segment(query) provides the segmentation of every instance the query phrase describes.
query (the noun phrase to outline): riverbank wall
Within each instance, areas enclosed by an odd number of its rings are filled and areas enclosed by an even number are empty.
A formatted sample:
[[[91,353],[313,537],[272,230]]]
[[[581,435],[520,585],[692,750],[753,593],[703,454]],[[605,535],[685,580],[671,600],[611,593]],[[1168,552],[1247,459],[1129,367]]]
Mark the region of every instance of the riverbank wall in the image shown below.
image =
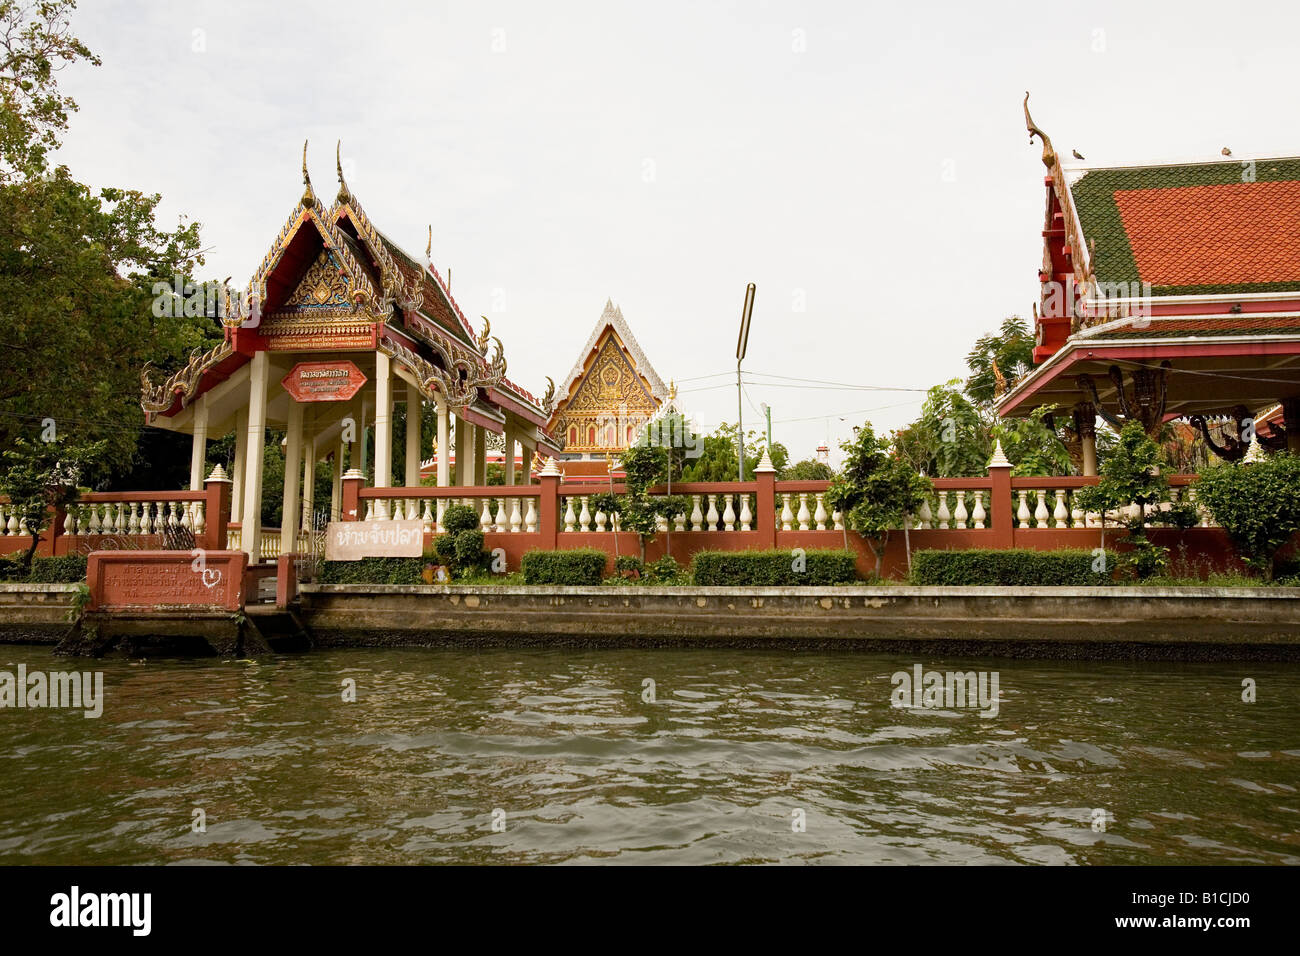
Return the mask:
[[[621,646],[876,650],[918,654],[1076,659],[1225,660],[1300,660],[1300,588],[1052,588],[863,586],[779,588],[302,585],[299,603],[277,617],[254,613],[229,615],[220,622],[208,613],[189,621],[174,608],[159,611],[156,637],[176,634],[178,654],[200,637],[223,655],[237,647],[247,654],[329,647],[459,646],[602,647]],[[69,632],[75,585],[0,585],[0,642],[57,644]],[[95,617],[94,626],[103,635],[118,631],[137,640],[150,636],[151,616],[140,612]]]

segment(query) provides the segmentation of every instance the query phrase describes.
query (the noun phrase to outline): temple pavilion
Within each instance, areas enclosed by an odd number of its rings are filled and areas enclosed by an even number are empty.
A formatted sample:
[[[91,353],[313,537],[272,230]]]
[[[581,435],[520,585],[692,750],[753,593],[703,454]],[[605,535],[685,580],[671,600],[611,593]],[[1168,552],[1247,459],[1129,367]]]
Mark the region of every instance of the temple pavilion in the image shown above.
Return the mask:
[[[285,431],[284,511],[278,552],[296,552],[299,534],[311,515],[314,465],[328,459],[334,467],[331,517],[339,519],[344,461],[360,473],[371,470],[375,487],[419,486],[421,464],[434,450],[422,447],[421,426],[426,404],[437,418],[436,448],[455,450],[456,485],[485,485],[487,432],[503,436],[506,484],[528,483],[528,468],[516,468],[515,447],[522,446],[522,461],[559,453],[559,443],[548,434],[545,403],[508,378],[502,342],[491,336],[487,320],[476,334],[430,259],[432,236],[423,261],[407,253],[374,225],[338,170],[339,192],[330,206],[317,197],[308,176],[304,146],[303,192],[242,296],[223,290],[224,341],[158,384],[143,370],[141,403],[148,425],[193,435],[191,489],[202,489],[207,440],[235,433],[231,517],[240,524],[239,547],[256,562],[262,553],[263,448],[268,426]],[[392,476],[394,404],[406,403],[405,476]],[[438,456],[436,485],[451,485],[451,453]],[[366,428],[373,428],[373,449],[365,448]]]
[[[651,420],[670,399],[670,392],[646,357],[619,308],[608,299],[603,311],[569,375],[558,390],[546,431],[564,442],[565,458],[602,462],[636,441],[644,424]]]
[[[1232,461],[1246,455],[1255,422],[1263,445],[1300,453],[1300,157],[1249,156],[1226,147],[1211,161],[1102,166],[1065,162],[1030,116],[1026,94],[1024,112],[1030,140],[1041,140],[1046,198],[1039,301],[1035,309],[1036,367],[1000,399],[999,415],[1022,417],[1041,405],[1057,406],[1072,418],[1068,425],[1084,474],[1096,474],[1095,423],[1097,416],[1116,427],[1139,420],[1153,437],[1164,423],[1181,417],[1199,429],[1219,456]]]

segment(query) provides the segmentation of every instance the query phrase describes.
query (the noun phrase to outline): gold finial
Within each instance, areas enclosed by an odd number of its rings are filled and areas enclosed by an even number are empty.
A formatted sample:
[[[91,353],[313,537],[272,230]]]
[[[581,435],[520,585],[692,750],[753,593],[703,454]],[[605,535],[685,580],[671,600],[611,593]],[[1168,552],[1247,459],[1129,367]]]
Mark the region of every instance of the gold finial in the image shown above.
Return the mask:
[[[341,138],[336,144],[336,164],[337,176],[339,183],[339,189],[337,201],[341,203],[347,203],[351,198],[351,194],[346,184],[341,163]]]
[[[307,156],[308,140],[304,141],[302,164],[303,181],[305,189],[301,202],[304,208],[314,208],[316,201],[307,166]]]
[[[477,339],[477,344],[480,352],[485,352],[490,338],[490,321],[485,315],[481,315],[484,325]]]
[[[1034,123],[1028,109],[1029,92],[1026,91],[1023,104],[1026,125],[1029,135],[1031,144],[1036,134],[1041,140],[1043,149],[1042,162],[1051,170],[1056,164],[1056,156],[1049,137]]]
[[[669,402],[675,401],[677,393],[677,390],[675,385],[675,381],[670,379],[669,396]]]
[[[431,261],[432,233],[432,227],[429,223],[428,230],[428,239],[426,247],[426,260]]]

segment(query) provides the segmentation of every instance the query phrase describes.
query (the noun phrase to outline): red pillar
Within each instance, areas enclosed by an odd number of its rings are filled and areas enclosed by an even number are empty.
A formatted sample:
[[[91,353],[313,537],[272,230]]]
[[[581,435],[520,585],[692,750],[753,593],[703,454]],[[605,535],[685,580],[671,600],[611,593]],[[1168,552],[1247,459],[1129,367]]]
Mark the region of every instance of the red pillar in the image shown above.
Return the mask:
[[[561,477],[553,458],[548,458],[545,466],[539,475],[540,488],[539,505],[539,521],[538,530],[541,535],[540,547],[544,550],[554,550],[558,547],[559,509],[559,485]]]
[[[365,481],[364,475],[359,469],[350,469],[342,476],[342,490],[341,521],[360,521],[363,513],[360,509],[360,493]]]
[[[221,465],[217,465],[205,481],[205,489],[206,499],[204,504],[205,522],[205,540],[198,545],[208,550],[227,550],[228,528],[230,522],[231,492],[232,482]]]
[[[994,548],[1009,549],[1015,547],[1014,507],[1012,498],[1011,475],[1012,465],[1006,458],[998,441],[995,445],[993,456],[988,465],[988,473],[992,483],[990,498]]]

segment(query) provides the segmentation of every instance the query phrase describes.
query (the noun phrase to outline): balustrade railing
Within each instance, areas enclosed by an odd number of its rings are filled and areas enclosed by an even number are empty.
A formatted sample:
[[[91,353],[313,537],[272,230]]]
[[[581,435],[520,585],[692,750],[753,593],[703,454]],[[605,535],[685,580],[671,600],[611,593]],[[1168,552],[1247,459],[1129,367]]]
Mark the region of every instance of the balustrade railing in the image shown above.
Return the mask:
[[[469,505],[479,516],[480,529],[485,532],[534,533],[538,530],[540,486],[534,485],[504,486],[371,488],[361,490],[359,496],[363,511],[358,515],[361,520],[375,521],[394,520],[418,520],[423,522],[425,533],[441,533],[445,530],[443,519],[447,507],[457,504]]]

